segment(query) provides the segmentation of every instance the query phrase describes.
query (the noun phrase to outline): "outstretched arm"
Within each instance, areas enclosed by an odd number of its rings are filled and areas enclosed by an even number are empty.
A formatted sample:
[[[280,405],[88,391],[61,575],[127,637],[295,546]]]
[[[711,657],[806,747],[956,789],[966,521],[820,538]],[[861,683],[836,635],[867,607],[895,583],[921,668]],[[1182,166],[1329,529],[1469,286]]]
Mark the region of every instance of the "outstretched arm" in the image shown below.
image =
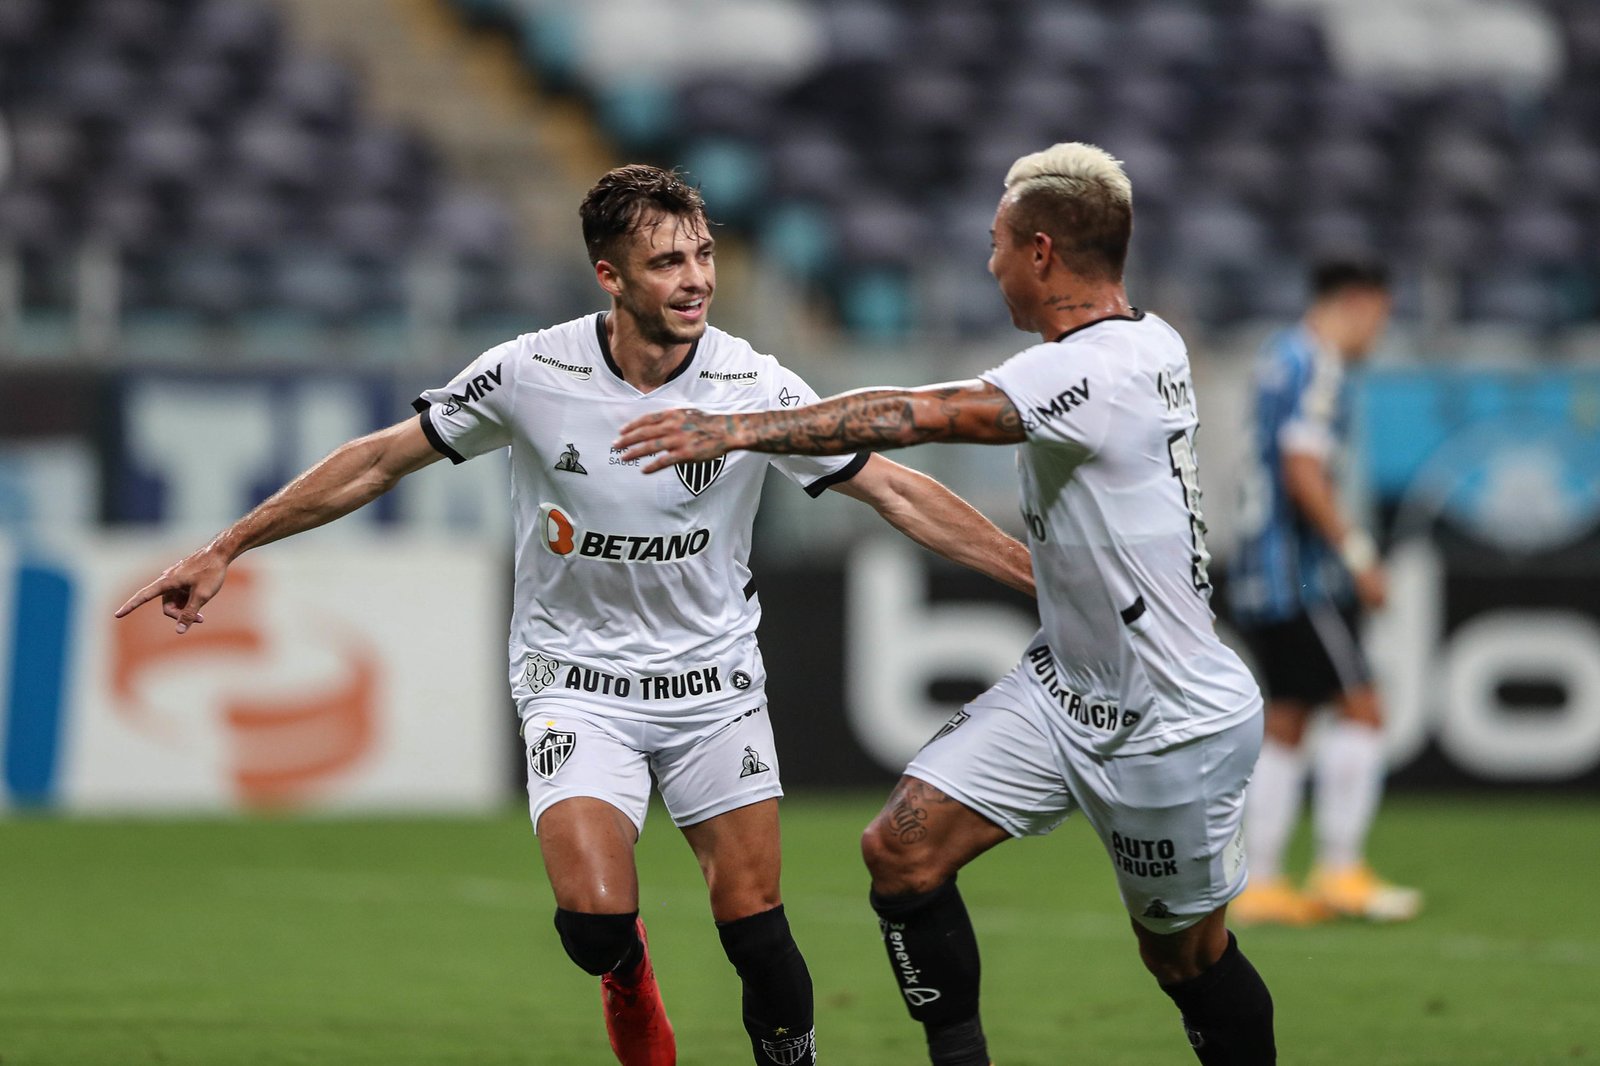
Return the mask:
[[[796,409],[738,414],[710,414],[690,409],[668,410],[641,417],[625,426],[617,442],[625,460],[654,456],[643,470],[648,474],[677,463],[708,459],[736,450],[828,456],[861,450],[884,450],[935,441],[998,444],[1019,443],[1025,439],[1021,418],[1008,397],[999,389],[978,379],[909,389],[868,389],[851,392]]]
[[[384,493],[406,475],[442,457],[425,436],[417,419],[412,418],[341,446],[218,535],[209,544],[174,564],[127,600],[115,613],[121,619],[146,602],[160,596],[164,614],[176,621],[179,635],[201,619],[200,608],[220,591],[229,565],[244,551],[320,526],[355,510]]]
[[[917,543],[943,557],[1029,595],[1035,595],[1030,552],[1024,544],[1004,533],[980,512],[935,479],[875,454],[855,476],[829,488],[869,504],[891,525]]]

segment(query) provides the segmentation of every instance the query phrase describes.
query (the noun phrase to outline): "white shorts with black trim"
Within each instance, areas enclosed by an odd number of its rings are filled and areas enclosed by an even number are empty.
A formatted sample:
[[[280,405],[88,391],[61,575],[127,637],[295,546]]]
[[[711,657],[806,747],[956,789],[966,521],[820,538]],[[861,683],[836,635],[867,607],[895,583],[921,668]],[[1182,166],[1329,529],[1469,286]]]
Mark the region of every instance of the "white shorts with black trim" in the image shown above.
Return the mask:
[[[721,721],[690,725],[666,721],[644,722],[626,720],[545,701],[522,722],[527,761],[530,814],[536,833],[541,815],[553,804],[572,797],[598,798],[618,808],[642,831],[648,804],[652,771],[667,810],[677,827],[689,826],[746,805],[783,795],[770,720],[765,706],[731,714]]]
[[[1260,750],[1263,720],[1259,714],[1219,732],[1152,753],[1111,757],[1099,756],[1072,742],[1069,733],[1042,728],[1052,710],[1019,667],[959,712],[912,760],[904,773],[935,786],[1015,836],[1047,834],[1079,809],[1100,837],[1113,864],[1124,905],[1136,921],[1156,933],[1174,933],[1194,924],[1243,891],[1247,876],[1242,837],[1244,791]]]

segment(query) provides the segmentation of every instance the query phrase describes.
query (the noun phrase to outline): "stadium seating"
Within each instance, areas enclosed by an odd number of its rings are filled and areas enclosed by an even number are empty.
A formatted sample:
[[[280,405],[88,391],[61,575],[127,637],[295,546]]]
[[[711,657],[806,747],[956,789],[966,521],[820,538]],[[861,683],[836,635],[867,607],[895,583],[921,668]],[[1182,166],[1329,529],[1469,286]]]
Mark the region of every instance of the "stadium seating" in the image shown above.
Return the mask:
[[[1594,220],[1599,188],[1600,20],[1589,3],[1554,0],[1524,11],[1465,0],[1396,4],[1330,0],[1181,0],[1156,4],[1087,0],[1005,0],[981,5],[907,0],[808,0],[755,6],[805,12],[820,30],[822,46],[811,67],[756,74],[714,53],[695,71],[664,62],[619,84],[593,80],[603,39],[586,22],[611,18],[620,0],[573,6],[538,0],[453,0],[466,18],[513,33],[546,85],[587,96],[620,151],[683,165],[704,182],[714,209],[755,237],[774,263],[834,302],[842,322],[878,336],[948,287],[947,248],[972,244],[946,224],[976,225],[992,205],[1005,167],[1017,154],[1059,139],[1097,140],[1127,162],[1142,212],[1139,251],[1161,256],[1136,268],[1182,294],[1206,325],[1223,325],[1291,304],[1274,278],[1320,252],[1363,251],[1387,256],[1412,277],[1425,271],[1454,279],[1465,313],[1546,331],[1593,312],[1600,268]],[[1540,278],[1557,275],[1568,298],[1512,299]],[[958,313],[947,317],[971,331],[992,328],[994,315]],[[1213,300],[1224,276],[1263,289]],[[1496,54],[1496,39],[1525,42],[1515,58]]]
[[[22,260],[24,308],[67,315],[77,261],[87,241],[109,242],[123,266],[122,303],[133,329],[142,315],[215,323],[256,316],[299,318],[321,326],[394,320],[405,313],[405,273],[420,254],[452,257],[468,270],[491,263],[511,271],[507,210],[496,201],[445,182],[432,152],[414,134],[364,118],[356,75],[340,61],[292,48],[277,7],[268,0],[9,0],[0,7],[0,117],[10,129],[14,164],[0,191],[0,252]]]
[[[1324,251],[1369,251],[1392,259],[1405,277],[1444,280],[1463,316],[1546,333],[1595,324],[1600,295],[1600,18],[1583,0],[1542,0],[1541,20],[1489,12],[1420,47],[1417,27],[1479,0],[1180,0],[1134,3],[1088,0],[699,0],[697,25],[717,24],[688,62],[673,36],[644,31],[672,13],[676,0],[439,0],[471,23],[511,34],[534,75],[550,90],[580,97],[621,154],[684,166],[704,188],[715,214],[862,337],[892,339],[920,326],[978,335],[1005,325],[981,279],[988,223],[1003,171],[1017,155],[1059,139],[1093,139],[1125,161],[1138,191],[1134,275],[1203,326],[1225,327],[1294,306],[1285,276]],[[452,183],[420,137],[364,115],[356,73],[329,57],[297,51],[272,0],[8,0],[0,6],[0,112],[12,161],[0,191],[0,254],[20,262],[23,307],[67,317],[85,243],[116,249],[125,313],[214,322],[281,313],[340,328],[404,317],[409,278],[424,260],[457,264],[453,314],[538,317],[570,311],[565,285],[529,286],[503,203]],[[1515,64],[1485,46],[1495,33],[1530,42]]]

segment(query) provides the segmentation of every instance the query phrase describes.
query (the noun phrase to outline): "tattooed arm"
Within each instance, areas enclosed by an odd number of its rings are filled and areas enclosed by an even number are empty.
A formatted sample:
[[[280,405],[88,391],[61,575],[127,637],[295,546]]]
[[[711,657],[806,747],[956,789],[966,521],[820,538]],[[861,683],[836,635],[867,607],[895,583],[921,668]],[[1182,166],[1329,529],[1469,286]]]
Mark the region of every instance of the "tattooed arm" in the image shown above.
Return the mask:
[[[625,426],[617,442],[624,459],[655,457],[643,468],[647,474],[677,463],[713,458],[733,450],[812,455],[834,455],[863,450],[885,450],[936,441],[999,444],[1019,443],[1025,439],[1020,416],[1005,393],[985,382],[970,380],[908,389],[868,389],[851,392],[797,409],[738,414],[709,414],[691,409],[664,411],[642,417]]]

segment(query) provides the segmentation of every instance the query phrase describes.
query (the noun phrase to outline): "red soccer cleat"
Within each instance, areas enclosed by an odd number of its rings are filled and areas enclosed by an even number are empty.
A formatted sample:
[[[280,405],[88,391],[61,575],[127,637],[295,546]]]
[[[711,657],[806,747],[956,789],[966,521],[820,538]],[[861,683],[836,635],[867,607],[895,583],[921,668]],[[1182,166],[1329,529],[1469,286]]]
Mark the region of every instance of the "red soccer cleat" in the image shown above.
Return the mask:
[[[611,1047],[622,1066],[676,1066],[676,1047],[674,1033],[664,1007],[648,951],[648,942],[644,924],[641,918],[636,927],[645,951],[631,983],[625,983],[612,973],[601,976],[602,1007]]]

